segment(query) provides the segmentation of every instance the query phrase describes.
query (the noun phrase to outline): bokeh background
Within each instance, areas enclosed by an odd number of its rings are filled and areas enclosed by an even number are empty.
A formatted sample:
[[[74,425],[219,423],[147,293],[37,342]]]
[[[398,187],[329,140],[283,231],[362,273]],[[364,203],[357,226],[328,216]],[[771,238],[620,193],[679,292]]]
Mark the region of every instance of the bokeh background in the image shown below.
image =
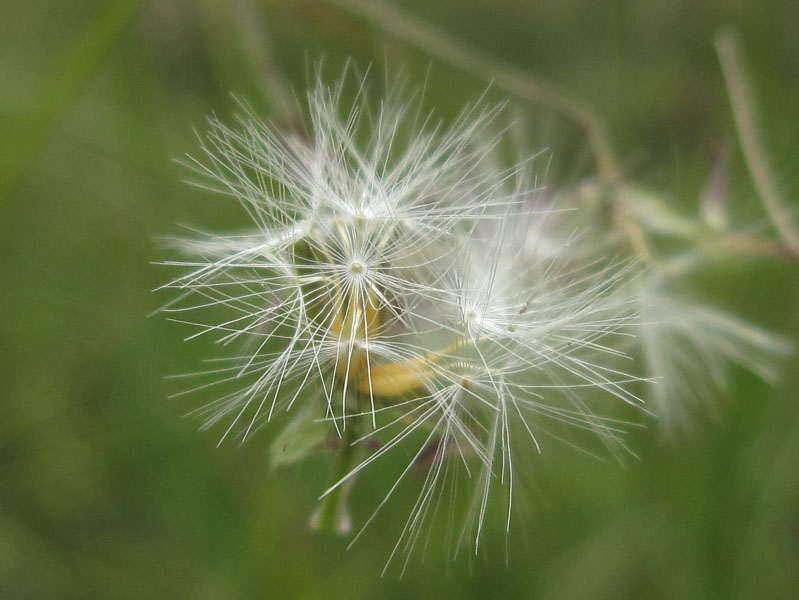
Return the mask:
[[[237,107],[230,93],[242,95],[263,115],[276,114],[275,77],[303,96],[314,62],[324,56],[332,79],[348,56],[363,66],[405,70],[412,82],[426,83],[424,105],[446,120],[486,89],[486,79],[456,69],[323,0],[49,0],[4,0],[0,5],[0,598],[506,598],[796,598],[799,593],[799,366],[795,356],[784,362],[782,383],[775,389],[739,371],[715,421],[700,422],[692,434],[666,441],[652,424],[629,437],[640,459],[624,466],[559,449],[528,465],[534,483],[527,521],[506,540],[500,531],[487,536],[493,551],[478,559],[450,562],[438,552],[413,562],[405,576],[379,574],[396,538],[403,509],[347,550],[347,540],[311,533],[306,522],[327,474],[323,462],[277,472],[268,467],[268,430],[245,444],[216,444],[221,431],[203,432],[184,414],[210,397],[167,398],[179,388],[164,375],[193,371],[211,350],[207,344],[181,342],[186,330],[150,313],[169,298],[150,292],[172,273],[151,263],[164,258],[153,238],[177,232],[178,223],[225,230],[246,225],[246,217],[228,200],[203,194],[181,182],[188,174],[174,159],[197,150],[195,134],[211,112],[228,119]],[[739,151],[713,39],[718,28],[734,27],[740,35],[758,103],[763,133],[784,193],[796,208],[799,191],[799,3],[785,1],[571,0],[555,3],[396,0],[396,4],[477,49],[585,99],[605,120],[628,178],[667,195],[689,211],[694,209],[719,144],[732,143],[729,196],[735,223],[767,227]],[[796,341],[799,335],[799,283],[795,263],[752,259],[721,269],[697,289],[731,311]],[[508,109],[523,118],[530,140],[551,150],[551,181],[567,185],[593,173],[583,133],[547,108],[511,99]],[[363,482],[364,486],[352,509],[362,520],[387,482]],[[496,86],[488,92],[491,102],[507,97]]]

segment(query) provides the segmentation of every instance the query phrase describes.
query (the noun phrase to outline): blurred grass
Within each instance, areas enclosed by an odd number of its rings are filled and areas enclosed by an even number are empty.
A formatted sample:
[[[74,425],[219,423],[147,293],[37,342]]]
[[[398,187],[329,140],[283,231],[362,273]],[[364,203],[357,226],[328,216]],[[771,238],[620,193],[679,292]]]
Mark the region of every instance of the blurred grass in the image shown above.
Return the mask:
[[[0,353],[0,597],[7,598],[434,598],[532,597],[549,598],[795,598],[799,590],[799,372],[796,356],[786,362],[784,383],[774,390],[739,372],[717,420],[676,443],[666,443],[653,431],[635,432],[630,443],[642,458],[625,469],[555,448],[531,466],[530,523],[512,533],[506,569],[502,535],[492,534],[490,560],[447,564],[433,551],[400,582],[378,575],[395,539],[374,527],[348,552],[345,541],[310,534],[305,523],[326,476],[326,465],[311,463],[283,473],[268,470],[265,434],[244,446],[216,445],[218,432],[196,433],[197,422],[182,418],[200,399],[165,399],[176,390],[163,375],[191,371],[209,354],[207,345],[180,343],[181,327],[145,316],[166,299],[151,293],[169,274],[149,262],[161,258],[152,237],[175,231],[175,222],[233,230],[247,222],[229,203],[180,183],[187,173],[171,159],[197,150],[193,132],[212,110],[227,118],[236,107],[230,91],[246,96],[259,111],[280,111],[279,101],[263,94],[281,76],[302,95],[311,62],[324,55],[333,75],[346,58],[405,68],[414,80],[427,81],[426,103],[446,118],[482,92],[487,82],[450,68],[321,1],[181,1],[136,2],[11,0],[0,5],[0,183]],[[787,2],[591,2],[572,0],[543,7],[507,0],[490,3],[397,2],[479,49],[584,97],[603,115],[629,175],[692,207],[702,187],[716,145],[734,134],[712,36],[720,26],[735,26],[744,42],[766,140],[787,198],[799,194],[799,39],[795,34],[799,5]],[[726,308],[799,340],[799,283],[794,266],[756,261],[721,270],[706,285]],[[513,102],[527,119],[533,141],[552,148],[552,179],[570,182],[591,172],[582,132],[545,109]],[[765,223],[739,152],[734,153],[730,191],[737,223]],[[363,519],[386,483],[364,480],[354,510]]]

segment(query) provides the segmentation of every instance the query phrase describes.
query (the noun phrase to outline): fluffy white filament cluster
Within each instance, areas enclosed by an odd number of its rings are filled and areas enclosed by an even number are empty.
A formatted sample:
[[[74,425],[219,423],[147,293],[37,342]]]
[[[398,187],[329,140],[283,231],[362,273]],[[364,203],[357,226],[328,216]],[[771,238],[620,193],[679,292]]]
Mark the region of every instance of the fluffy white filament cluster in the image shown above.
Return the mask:
[[[489,504],[499,504],[509,527],[515,478],[526,452],[540,452],[544,438],[567,438],[582,430],[595,433],[614,453],[623,449],[616,405],[640,405],[625,352],[632,342],[628,327],[651,305],[636,292],[633,263],[603,256],[584,238],[563,226],[571,221],[542,200],[527,175],[528,163],[507,170],[492,166],[501,138],[490,134],[497,110],[470,107],[447,128],[418,113],[393,90],[377,110],[371,109],[362,84],[354,101],[344,101],[346,80],[331,88],[319,83],[308,96],[308,132],[284,132],[246,113],[232,129],[214,119],[204,142],[204,158],[193,162],[206,187],[235,198],[250,216],[252,229],[235,235],[210,234],[173,242],[186,258],[168,263],[186,270],[166,286],[181,292],[164,310],[199,328],[193,336],[208,335],[232,349],[203,374],[209,380],[193,388],[219,387],[225,391],[201,411],[207,426],[223,422],[224,434],[245,439],[255,428],[278,418],[289,423],[281,443],[297,447],[297,458],[320,449],[337,456],[337,467],[316,519],[346,530],[350,524],[342,501],[357,475],[381,464],[397,471],[378,511],[413,470],[420,490],[394,551],[409,552],[417,543],[424,524],[445,506],[461,505],[455,543],[478,546]],[[330,515],[323,503],[335,497]],[[666,358],[650,355],[649,359],[665,365]]]

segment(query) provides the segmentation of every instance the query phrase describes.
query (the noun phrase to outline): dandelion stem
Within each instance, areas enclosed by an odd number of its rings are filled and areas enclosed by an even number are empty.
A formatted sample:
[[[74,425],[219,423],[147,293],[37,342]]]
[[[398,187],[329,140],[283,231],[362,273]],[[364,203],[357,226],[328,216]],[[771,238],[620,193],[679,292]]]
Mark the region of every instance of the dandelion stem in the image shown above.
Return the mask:
[[[311,520],[311,527],[317,531],[340,534],[346,534],[352,529],[347,500],[355,478],[351,477],[347,482],[337,487],[327,495],[323,497]],[[342,427],[341,444],[333,472],[332,485],[342,480],[350,471],[355,461],[356,450],[357,446],[355,442],[359,439],[357,420],[352,420],[346,427]],[[360,404],[360,395],[356,395]]]

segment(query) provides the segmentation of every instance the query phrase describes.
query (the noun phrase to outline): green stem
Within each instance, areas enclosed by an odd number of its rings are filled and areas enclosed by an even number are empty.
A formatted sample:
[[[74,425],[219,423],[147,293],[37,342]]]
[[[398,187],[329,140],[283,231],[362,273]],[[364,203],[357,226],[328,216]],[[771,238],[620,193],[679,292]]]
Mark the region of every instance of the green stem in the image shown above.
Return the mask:
[[[311,521],[311,527],[316,530],[322,532],[345,534],[349,532],[351,525],[347,501],[355,478],[352,478],[336,488],[323,498],[313,515]],[[357,421],[351,420],[342,432],[341,445],[334,469],[332,484],[336,483],[346,476],[351,470],[356,453],[356,447],[354,443],[358,438]]]

